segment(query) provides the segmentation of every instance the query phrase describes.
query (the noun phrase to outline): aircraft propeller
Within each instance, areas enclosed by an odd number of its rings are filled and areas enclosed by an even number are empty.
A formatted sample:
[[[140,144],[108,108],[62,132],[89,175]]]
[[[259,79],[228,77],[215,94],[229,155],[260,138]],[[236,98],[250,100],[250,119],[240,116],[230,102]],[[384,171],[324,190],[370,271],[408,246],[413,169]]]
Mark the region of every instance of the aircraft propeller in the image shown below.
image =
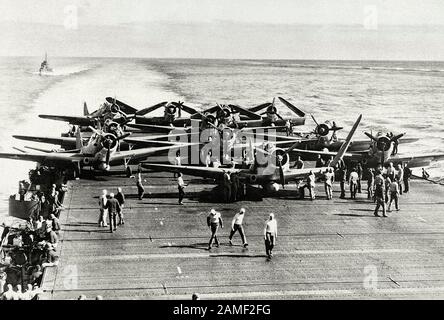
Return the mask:
[[[381,158],[381,163],[383,166],[384,162],[384,152],[388,151],[393,143],[398,143],[398,140],[403,137],[406,133],[402,133],[395,136],[383,136],[375,137],[372,133],[364,132],[364,134],[377,144],[376,145],[376,146],[378,150],[382,151]]]
[[[326,123],[323,123],[319,124],[313,115],[312,113],[311,116],[316,125],[314,132],[315,133],[321,136],[327,136],[331,130],[332,131],[335,132],[339,130],[343,129],[343,127],[338,127],[334,121],[333,124],[331,127]]]

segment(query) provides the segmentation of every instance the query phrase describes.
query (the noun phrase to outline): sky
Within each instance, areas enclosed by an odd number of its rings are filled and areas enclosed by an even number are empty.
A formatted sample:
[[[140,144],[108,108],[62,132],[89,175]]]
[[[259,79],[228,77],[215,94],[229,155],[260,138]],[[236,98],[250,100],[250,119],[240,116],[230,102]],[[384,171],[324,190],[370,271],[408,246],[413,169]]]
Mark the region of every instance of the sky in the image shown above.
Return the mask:
[[[444,1],[439,0],[221,0],[51,0],[0,0],[0,25],[2,32],[0,39],[0,56],[39,55],[46,50],[60,56],[101,56],[211,58],[309,59],[444,60],[444,7]]]

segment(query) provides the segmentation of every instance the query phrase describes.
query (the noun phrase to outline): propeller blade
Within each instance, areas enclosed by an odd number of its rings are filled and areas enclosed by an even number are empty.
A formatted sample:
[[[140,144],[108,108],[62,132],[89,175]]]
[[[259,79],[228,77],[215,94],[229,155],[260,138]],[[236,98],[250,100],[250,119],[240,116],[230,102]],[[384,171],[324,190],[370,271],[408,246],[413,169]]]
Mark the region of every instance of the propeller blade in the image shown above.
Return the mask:
[[[297,115],[300,117],[305,117],[305,112],[304,112],[283,98],[282,97],[278,97],[278,99],[292,111]]]
[[[264,103],[255,107],[250,108],[247,110],[254,113],[269,107],[270,106],[271,106],[273,105],[269,102],[265,103]]]
[[[184,102],[180,102],[179,100],[180,106],[178,105],[179,108],[188,113],[191,115],[195,114],[196,112],[197,114],[197,110],[188,106],[185,105]]]
[[[374,137],[371,133],[365,132],[363,133],[372,140],[376,142],[378,141],[378,139]]]
[[[396,141],[405,135],[407,133],[401,133],[403,134],[399,134],[391,138],[391,141]]]
[[[276,113],[276,115],[280,120],[285,121],[282,116],[278,113]]]
[[[135,113],[135,115],[139,115],[143,116],[156,110],[161,107],[163,107],[169,102],[165,101],[164,101],[150,107],[145,108],[140,110]]]
[[[312,118],[316,125],[317,126],[319,126],[319,123],[318,123],[313,115],[314,114],[310,114]]]
[[[203,120],[208,120],[208,117],[202,113],[198,111],[197,110],[196,114],[200,115]],[[220,132],[221,130],[210,121],[208,121],[207,124],[208,124]]]

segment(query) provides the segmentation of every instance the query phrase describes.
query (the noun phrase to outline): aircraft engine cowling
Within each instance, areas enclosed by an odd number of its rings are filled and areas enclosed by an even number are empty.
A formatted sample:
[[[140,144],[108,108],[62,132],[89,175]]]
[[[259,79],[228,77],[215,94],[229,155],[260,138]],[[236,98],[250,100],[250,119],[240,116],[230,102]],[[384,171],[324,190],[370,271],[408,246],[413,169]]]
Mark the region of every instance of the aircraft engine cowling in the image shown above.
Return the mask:
[[[384,152],[389,150],[391,146],[391,142],[390,138],[383,136],[381,137],[379,137],[376,143],[376,146],[379,151],[383,151]]]
[[[118,141],[115,135],[111,134],[106,134],[102,137],[101,144],[104,149],[114,149],[117,145]]]
[[[216,119],[213,115],[209,114],[210,115],[206,115],[206,119],[205,120],[207,124],[210,123],[214,125],[215,125],[216,121]]]
[[[283,149],[277,148],[273,150],[270,156],[270,160],[271,164],[277,167],[279,166],[279,160],[281,160],[281,166],[284,167],[288,166],[290,161],[289,154],[284,151]]]
[[[230,117],[231,113],[230,109],[226,108],[221,109],[223,110],[219,110],[217,114],[218,118],[222,118],[225,119]]]
[[[110,109],[112,113],[118,113],[120,110],[119,106],[115,104],[112,104]]]
[[[166,112],[168,115],[173,116],[175,115],[177,111],[177,107],[173,105],[170,105],[166,107]]]
[[[324,123],[320,124],[316,127],[316,133],[320,135],[321,136],[325,136],[329,134],[330,129],[328,125]]]
[[[267,108],[267,113],[272,115],[277,114],[277,108],[274,106],[272,105]]]

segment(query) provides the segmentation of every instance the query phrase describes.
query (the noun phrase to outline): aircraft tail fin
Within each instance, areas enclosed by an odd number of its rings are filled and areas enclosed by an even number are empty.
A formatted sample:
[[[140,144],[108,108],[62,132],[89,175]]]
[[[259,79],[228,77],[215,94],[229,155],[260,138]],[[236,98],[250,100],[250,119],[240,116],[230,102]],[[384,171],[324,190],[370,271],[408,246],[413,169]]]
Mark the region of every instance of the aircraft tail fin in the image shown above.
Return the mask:
[[[87,104],[88,103],[84,102],[84,111],[83,109],[84,116],[88,116],[89,114],[89,110],[88,109]]]
[[[345,141],[341,146],[338,152],[332,161],[330,165],[330,167],[335,167],[339,161],[341,161],[351,142],[353,136],[362,118],[362,114],[361,114],[356,121],[349,133]]]
[[[77,126],[76,135],[76,149],[81,149],[83,147],[83,143],[81,134],[80,130],[80,126]]]

